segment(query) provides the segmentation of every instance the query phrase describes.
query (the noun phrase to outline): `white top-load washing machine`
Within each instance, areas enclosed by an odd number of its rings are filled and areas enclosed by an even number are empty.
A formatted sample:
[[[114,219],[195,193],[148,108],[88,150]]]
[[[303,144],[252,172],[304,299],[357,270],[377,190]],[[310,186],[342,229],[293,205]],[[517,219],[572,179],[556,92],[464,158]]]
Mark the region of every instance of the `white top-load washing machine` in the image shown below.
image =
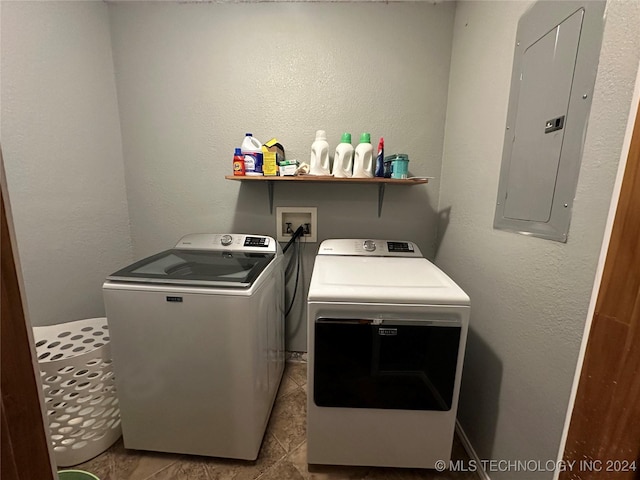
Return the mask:
[[[469,297],[441,270],[424,258],[416,245],[407,241],[338,239],[322,241],[314,265],[308,298],[308,463],[323,464],[434,468],[436,460],[450,460],[453,439],[470,309]]]
[[[135,263],[109,276],[102,287],[111,339],[111,349],[120,409],[124,443],[126,448],[255,460],[257,456],[284,368],[284,273],[282,249],[272,237],[256,235],[191,234],[183,237],[175,247]]]

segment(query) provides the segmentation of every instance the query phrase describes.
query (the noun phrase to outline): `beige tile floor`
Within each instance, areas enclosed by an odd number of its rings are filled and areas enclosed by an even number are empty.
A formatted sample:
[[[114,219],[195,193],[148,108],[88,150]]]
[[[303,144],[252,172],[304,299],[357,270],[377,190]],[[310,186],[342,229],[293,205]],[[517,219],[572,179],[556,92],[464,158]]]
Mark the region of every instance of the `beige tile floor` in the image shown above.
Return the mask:
[[[438,472],[431,470],[364,467],[308,466],[306,462],[306,363],[288,362],[258,459],[254,462],[172,454],[145,452],[125,449],[121,439],[101,455],[75,468],[93,473],[103,480],[303,480],[307,479],[322,480],[387,480],[475,480],[479,478],[473,473]],[[456,437],[452,454],[454,460],[468,460],[468,456]]]

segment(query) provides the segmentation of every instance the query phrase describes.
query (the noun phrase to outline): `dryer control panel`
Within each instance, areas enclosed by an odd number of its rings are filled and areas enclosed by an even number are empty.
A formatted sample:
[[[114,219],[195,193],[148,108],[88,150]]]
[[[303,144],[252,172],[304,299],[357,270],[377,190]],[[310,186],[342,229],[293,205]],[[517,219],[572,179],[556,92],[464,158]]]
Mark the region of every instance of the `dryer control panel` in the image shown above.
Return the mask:
[[[368,256],[416,257],[423,257],[421,251],[413,242],[407,241],[390,240],[368,239],[329,239],[322,242],[319,248],[318,255]]]

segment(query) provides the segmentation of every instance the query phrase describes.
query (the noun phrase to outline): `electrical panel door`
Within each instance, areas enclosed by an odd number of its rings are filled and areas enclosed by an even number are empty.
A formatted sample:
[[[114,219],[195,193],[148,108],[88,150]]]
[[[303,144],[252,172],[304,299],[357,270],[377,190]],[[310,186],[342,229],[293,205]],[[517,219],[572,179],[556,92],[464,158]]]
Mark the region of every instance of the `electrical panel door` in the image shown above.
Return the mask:
[[[542,2],[535,3],[521,18],[518,29],[501,172],[494,227],[561,241],[567,241],[571,207],[577,182],[584,134],[590,106],[602,33],[602,18],[604,2]]]

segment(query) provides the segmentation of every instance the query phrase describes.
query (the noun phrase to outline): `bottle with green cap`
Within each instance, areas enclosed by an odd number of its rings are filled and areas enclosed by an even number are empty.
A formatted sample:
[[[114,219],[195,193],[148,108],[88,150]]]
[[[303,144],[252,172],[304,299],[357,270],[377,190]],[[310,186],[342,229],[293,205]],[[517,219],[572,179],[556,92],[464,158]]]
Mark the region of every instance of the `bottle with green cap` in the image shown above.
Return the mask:
[[[343,133],[341,141],[336,148],[334,157],[332,174],[336,177],[341,178],[348,178],[352,176],[353,161],[354,149],[351,143],[351,133]]]
[[[368,178],[373,177],[373,147],[370,140],[370,133],[362,133],[359,143],[355,150],[353,170],[353,178]]]

